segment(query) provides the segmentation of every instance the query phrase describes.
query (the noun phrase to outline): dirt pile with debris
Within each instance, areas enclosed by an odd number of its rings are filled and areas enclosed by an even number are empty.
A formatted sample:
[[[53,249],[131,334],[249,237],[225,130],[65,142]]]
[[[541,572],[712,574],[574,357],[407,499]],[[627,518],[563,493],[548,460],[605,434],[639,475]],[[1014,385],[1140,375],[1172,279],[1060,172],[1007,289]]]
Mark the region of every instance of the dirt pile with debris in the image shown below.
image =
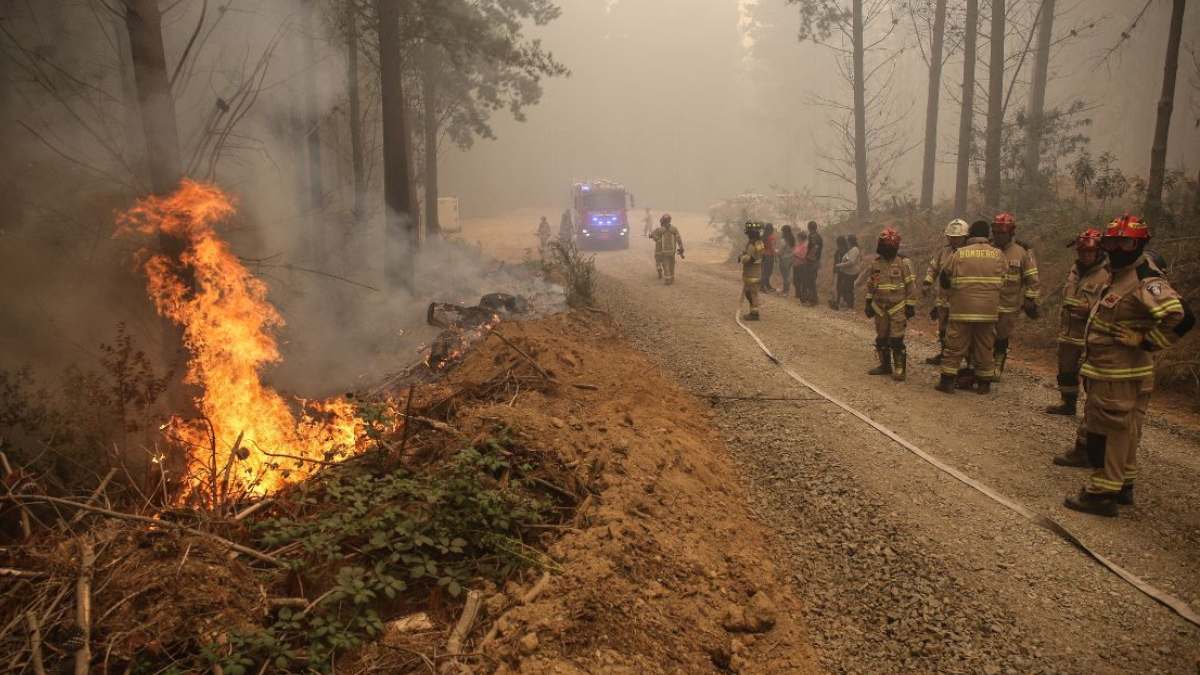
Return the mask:
[[[549,558],[542,570],[530,568],[500,588],[483,585],[480,626],[468,639],[479,656],[474,666],[485,671],[545,673],[608,672],[814,672],[802,626],[794,620],[800,610],[773,562],[772,544],[744,507],[744,491],[733,476],[733,466],[700,403],[668,381],[626,344],[610,319],[586,310],[535,321],[502,323],[441,385],[449,391],[489,392],[491,402],[462,407],[453,398],[431,408],[449,413],[457,432],[476,439],[498,426],[510,429],[514,444],[544,453],[543,468],[558,464],[553,488],[575,503],[575,514],[561,525],[546,526],[544,541]],[[377,667],[399,648],[377,644],[363,650],[359,662]],[[520,380],[535,374],[550,386],[521,388]],[[416,615],[393,627],[398,634],[422,618]]]

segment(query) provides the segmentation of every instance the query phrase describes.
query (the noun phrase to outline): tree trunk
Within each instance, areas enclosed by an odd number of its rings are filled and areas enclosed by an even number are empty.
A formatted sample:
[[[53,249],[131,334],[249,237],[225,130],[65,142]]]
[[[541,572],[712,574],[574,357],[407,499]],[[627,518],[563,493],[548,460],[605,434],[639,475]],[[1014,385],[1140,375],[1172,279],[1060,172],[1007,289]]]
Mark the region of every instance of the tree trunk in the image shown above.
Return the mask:
[[[403,88],[403,73],[401,59],[400,14],[398,0],[374,0],[379,23],[380,81],[381,88],[384,166],[383,176],[385,204],[385,276],[391,289],[414,290],[413,260],[419,243],[419,233],[414,215],[409,159],[409,139],[406,122],[406,103]]]
[[[436,102],[435,61],[438,57],[435,46],[427,45],[425,52],[425,61],[422,71],[422,81],[423,123],[425,206],[426,217],[425,224],[425,231],[427,238],[440,236],[440,224],[438,216],[439,183],[438,176],[438,141],[439,133]]]
[[[1003,111],[1005,35],[1005,0],[991,0],[991,19],[988,108],[985,137],[984,196],[985,207],[992,210],[998,209],[1000,205],[1000,163],[1003,117]]]
[[[182,176],[180,149],[174,101],[171,94],[161,27],[161,17],[157,0],[127,0],[125,18],[137,92],[137,99],[145,140],[146,165],[153,194],[166,195],[176,190]],[[177,413],[185,411],[191,401],[183,385],[185,355],[182,329],[164,316],[161,320],[163,358],[173,375],[167,394],[170,403]],[[160,253],[177,262],[184,250],[184,241],[160,231],[158,236]]]
[[[1162,211],[1162,195],[1165,172],[1169,130],[1173,109],[1182,27],[1186,0],[1173,0],[1170,28],[1168,39],[1161,96],[1158,104],[1149,175],[1146,192],[1146,216],[1154,222]]]
[[[1039,176],[1041,153],[1041,142],[1044,124],[1045,97],[1055,9],[1055,0],[1042,0],[1040,11],[1038,41],[1029,103],[1027,139],[1023,164],[1024,179],[1027,185],[1032,186],[1036,184]]]
[[[935,177],[940,89],[944,29],[945,23],[947,0],[937,0],[929,58],[929,78],[928,87],[921,198],[920,205],[921,209],[932,209]]]
[[[307,158],[309,217],[309,256],[315,262],[325,249],[323,223],[320,215],[324,205],[324,192],[321,168],[320,122],[318,109],[316,72],[317,62],[312,18],[316,7],[314,0],[305,0],[303,11],[302,35],[303,93],[303,125]]]
[[[121,86],[121,99],[123,106],[123,137],[128,164],[134,174],[134,184],[140,186],[149,185],[145,151],[145,134],[139,109],[138,88],[133,71],[133,59],[131,51],[128,27],[125,21],[125,17],[113,14],[112,18],[116,42],[115,47]]]
[[[978,24],[978,0],[967,0],[966,11],[964,43],[964,67],[962,83],[962,105],[961,109],[956,172],[956,186],[954,212],[957,217],[961,217],[966,213],[970,186],[970,165],[973,134],[974,98]]]
[[[867,157],[865,84],[864,67],[864,39],[863,0],[853,0],[852,29],[853,33],[854,113],[854,153],[857,218],[860,223],[868,221],[870,211]]]
[[[349,124],[353,178],[353,212],[354,236],[362,237],[361,227],[365,220],[366,206],[366,178],[363,148],[358,56],[359,52],[357,20],[353,4],[347,4],[347,93],[349,101]]]

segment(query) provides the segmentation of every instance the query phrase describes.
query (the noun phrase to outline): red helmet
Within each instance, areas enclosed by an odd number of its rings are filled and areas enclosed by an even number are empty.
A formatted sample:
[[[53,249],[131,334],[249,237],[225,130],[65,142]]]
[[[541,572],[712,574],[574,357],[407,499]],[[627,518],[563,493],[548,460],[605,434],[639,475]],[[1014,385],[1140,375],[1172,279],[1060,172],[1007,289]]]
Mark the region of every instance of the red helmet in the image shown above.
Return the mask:
[[[660,223],[667,224],[671,222],[672,218],[670,214],[664,213],[660,218]]]
[[[1089,228],[1080,234],[1072,244],[1078,251],[1091,250],[1097,250],[1100,244],[1101,232],[1095,228]]]
[[[1016,230],[1016,224],[1014,216],[1008,212],[1002,212],[993,217],[992,228],[995,231],[1011,233]]]
[[[879,242],[883,243],[898,249],[901,243],[901,235],[897,230],[890,226],[888,226],[879,234]]]
[[[1151,238],[1148,224],[1142,221],[1140,217],[1126,214],[1112,221],[1108,226],[1103,236],[1106,238],[1126,238],[1146,241]]]

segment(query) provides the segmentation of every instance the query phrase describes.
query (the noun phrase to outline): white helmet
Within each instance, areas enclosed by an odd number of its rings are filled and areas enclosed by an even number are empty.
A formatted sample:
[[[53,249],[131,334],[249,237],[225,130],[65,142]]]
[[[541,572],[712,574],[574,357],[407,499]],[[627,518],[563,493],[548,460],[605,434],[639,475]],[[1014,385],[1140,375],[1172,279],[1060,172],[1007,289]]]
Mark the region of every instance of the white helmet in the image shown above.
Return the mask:
[[[959,219],[953,220],[946,226],[944,234],[949,237],[964,237],[968,236],[969,226],[965,220]]]

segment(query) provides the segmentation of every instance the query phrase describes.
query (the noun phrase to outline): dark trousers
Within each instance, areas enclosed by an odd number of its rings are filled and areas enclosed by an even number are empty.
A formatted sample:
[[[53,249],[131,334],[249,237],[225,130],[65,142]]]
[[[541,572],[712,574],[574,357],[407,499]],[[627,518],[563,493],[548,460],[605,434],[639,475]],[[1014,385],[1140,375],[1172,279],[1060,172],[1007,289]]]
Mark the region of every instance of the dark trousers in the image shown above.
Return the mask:
[[[807,265],[793,263],[792,273],[793,277],[793,286],[796,299],[802,299],[803,286],[806,275]]]
[[[762,263],[762,277],[760,286],[763,291],[767,290],[771,288],[771,280],[774,270],[775,257],[772,255],[764,255]]]
[[[850,308],[854,308],[854,287],[855,275],[846,274],[838,272],[836,275],[835,300],[836,305]]]
[[[803,302],[814,305],[818,303],[817,286],[817,275],[819,267],[815,262],[810,262],[804,266],[803,285],[800,297]]]

